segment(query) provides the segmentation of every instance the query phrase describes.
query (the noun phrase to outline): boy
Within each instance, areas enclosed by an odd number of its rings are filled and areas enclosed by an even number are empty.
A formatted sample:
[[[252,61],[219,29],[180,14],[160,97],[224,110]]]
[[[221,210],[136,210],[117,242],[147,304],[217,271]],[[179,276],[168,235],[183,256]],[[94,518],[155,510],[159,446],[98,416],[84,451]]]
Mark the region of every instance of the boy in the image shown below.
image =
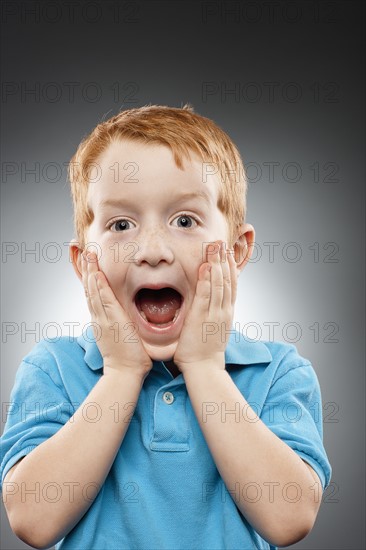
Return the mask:
[[[70,254],[76,274],[83,283],[92,323],[79,337],[41,341],[20,363],[11,397],[14,410],[10,410],[2,439],[1,470],[5,507],[15,535],[36,548],[79,549],[265,549],[291,545],[305,537],[314,525],[324,488],[330,484],[331,469],[322,441],[321,395],[317,377],[309,361],[299,356],[295,347],[286,343],[252,341],[232,328],[238,276],[250,258],[255,235],[252,225],[244,223],[246,210],[246,183],[240,155],[232,141],[213,121],[195,114],[189,104],[180,109],[161,106],[149,106],[127,110],[98,125],[81,143],[69,166],[77,240],[70,244]],[[25,402],[27,414],[20,413]]]

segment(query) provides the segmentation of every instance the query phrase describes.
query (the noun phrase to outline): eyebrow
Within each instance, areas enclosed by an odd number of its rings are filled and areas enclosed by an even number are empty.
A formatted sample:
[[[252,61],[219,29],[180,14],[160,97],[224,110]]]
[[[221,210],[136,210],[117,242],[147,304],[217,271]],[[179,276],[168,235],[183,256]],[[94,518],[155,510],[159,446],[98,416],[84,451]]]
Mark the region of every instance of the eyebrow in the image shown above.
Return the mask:
[[[173,198],[174,202],[179,202],[197,199],[200,199],[205,201],[207,205],[211,205],[211,200],[209,196],[205,191],[201,190],[196,192],[184,193],[177,195]],[[110,207],[116,207],[123,206],[132,205],[132,201],[127,198],[122,200],[108,199],[101,201],[100,206],[102,209]]]

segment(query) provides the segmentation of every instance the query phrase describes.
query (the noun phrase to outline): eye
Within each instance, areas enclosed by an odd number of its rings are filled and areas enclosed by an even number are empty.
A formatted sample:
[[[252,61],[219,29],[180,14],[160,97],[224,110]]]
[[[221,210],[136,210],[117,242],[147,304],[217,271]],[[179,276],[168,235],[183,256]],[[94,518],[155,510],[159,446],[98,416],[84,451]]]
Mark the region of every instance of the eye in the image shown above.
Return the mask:
[[[122,218],[123,219],[118,219],[111,222],[107,227],[115,232],[123,232],[129,229],[132,222]],[[186,214],[180,214],[176,219],[181,220],[181,227],[186,229],[190,229],[198,225],[198,220],[193,216]],[[195,224],[197,225],[193,225],[193,221]]]
[[[198,224],[198,220],[193,216],[186,214],[180,214],[176,219],[181,220],[182,225],[181,227],[188,229],[192,228],[192,221],[191,221],[192,219],[197,226]]]
[[[118,219],[116,220],[115,220],[108,225],[108,229],[112,229],[113,226],[115,226],[114,232],[123,232],[127,229],[128,229],[131,222],[125,219]]]

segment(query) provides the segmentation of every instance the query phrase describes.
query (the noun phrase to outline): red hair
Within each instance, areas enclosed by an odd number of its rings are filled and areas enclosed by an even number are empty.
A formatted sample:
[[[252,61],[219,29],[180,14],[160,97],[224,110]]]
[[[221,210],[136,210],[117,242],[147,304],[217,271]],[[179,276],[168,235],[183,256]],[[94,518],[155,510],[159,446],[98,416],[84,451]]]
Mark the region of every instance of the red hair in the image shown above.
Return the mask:
[[[245,222],[247,185],[244,168],[239,151],[227,134],[210,119],[194,113],[192,105],[186,104],[181,108],[155,105],[151,105],[125,110],[105,121],[98,124],[93,131],[82,140],[70,162],[68,171],[74,210],[74,227],[79,246],[83,249],[86,243],[85,239],[89,225],[93,220],[93,213],[87,205],[87,195],[91,169],[99,157],[114,140],[127,139],[144,143],[159,143],[170,147],[177,167],[183,170],[182,157],[190,159],[189,152],[194,152],[205,162],[213,164],[222,176],[217,206],[227,219],[229,229],[230,247],[234,244],[239,234],[238,226]]]

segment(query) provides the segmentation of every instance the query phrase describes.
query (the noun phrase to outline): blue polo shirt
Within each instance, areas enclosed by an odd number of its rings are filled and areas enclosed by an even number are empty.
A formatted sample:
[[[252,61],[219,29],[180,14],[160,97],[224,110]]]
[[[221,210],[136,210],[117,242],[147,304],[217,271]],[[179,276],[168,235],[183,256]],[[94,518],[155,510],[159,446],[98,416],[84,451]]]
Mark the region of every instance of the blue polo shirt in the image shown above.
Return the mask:
[[[57,543],[56,549],[69,550],[137,549],[141,550],[242,549],[274,549],[259,536],[238,509],[233,498],[235,487],[226,487],[216,467],[193,410],[182,374],[174,378],[162,361],[154,361],[152,369],[146,377],[130,424],[107,478],[90,508],[68,535]],[[289,343],[254,341],[233,330],[225,352],[226,369],[237,387],[262,421],[316,471],[324,489],[330,484],[332,470],[323,445],[321,392],[316,374],[309,361],[299,355],[295,346]],[[18,460],[57,432],[68,420],[85,399],[103,373],[101,356],[90,327],[79,336],[71,338],[67,336],[40,341],[24,358],[18,368],[10,398],[11,405],[1,440],[1,490],[5,475]],[[262,488],[254,482],[238,490],[249,500],[259,498]],[[207,405],[206,414],[215,414],[215,406]]]

